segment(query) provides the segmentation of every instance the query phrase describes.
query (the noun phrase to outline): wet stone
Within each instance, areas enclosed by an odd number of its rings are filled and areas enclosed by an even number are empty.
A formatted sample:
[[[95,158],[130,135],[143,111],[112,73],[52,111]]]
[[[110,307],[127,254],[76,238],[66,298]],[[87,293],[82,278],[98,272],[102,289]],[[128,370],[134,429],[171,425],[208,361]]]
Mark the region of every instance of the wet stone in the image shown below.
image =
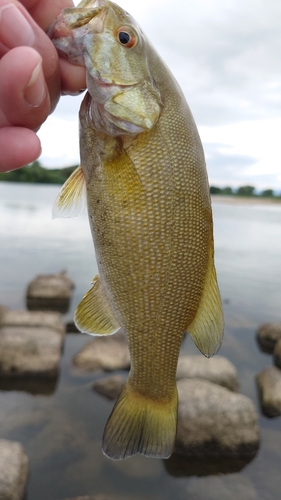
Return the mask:
[[[116,399],[121,393],[127,379],[121,375],[115,375],[100,379],[94,382],[93,387],[96,392],[112,400]]]
[[[0,440],[0,500],[22,500],[25,493],[28,475],[28,459],[21,444],[16,442],[5,440]]]
[[[248,397],[230,391],[225,388],[207,381],[196,379],[183,379],[178,381],[179,403],[178,428],[175,446],[175,453],[187,455],[204,455],[204,457],[215,455],[226,456],[242,456],[246,454],[255,454],[259,447],[258,417],[253,403]]]
[[[128,347],[124,337],[117,334],[113,336],[97,337],[83,347],[81,351],[74,357],[73,362],[79,368],[89,371],[96,371],[100,370],[105,371],[111,371],[125,369],[129,369],[130,365],[130,356]]]
[[[274,362],[277,367],[281,369],[281,339],[279,339],[276,344],[274,350]]]
[[[232,391],[237,391],[239,383],[236,368],[227,358],[220,356],[216,356],[213,358],[206,358],[201,355],[194,355],[192,356],[181,356],[179,359],[177,371],[177,379],[190,378],[198,378],[206,380],[225,387]]]
[[[265,323],[267,324],[263,324],[258,328],[257,333],[257,339],[260,345],[264,348],[272,352],[276,343],[280,338],[281,340],[281,323]]]
[[[52,377],[56,377],[58,373],[63,341],[61,333],[48,327],[33,327],[8,326],[0,328],[0,378],[11,377],[42,377],[47,378]]]
[[[62,315],[57,312],[50,312],[19,310],[15,310],[7,309],[3,315],[0,325],[2,327],[24,327],[41,328],[43,327],[50,328],[64,336],[65,332],[65,326],[63,322]]]
[[[276,367],[271,367],[264,370],[257,375],[257,384],[259,389],[261,404],[262,409],[264,414],[269,417],[275,417],[281,415],[281,370]]]
[[[29,285],[27,289],[27,308],[30,310],[45,310],[58,311],[63,313],[67,312],[74,285],[71,279],[67,276],[65,272],[45,275],[38,275]]]

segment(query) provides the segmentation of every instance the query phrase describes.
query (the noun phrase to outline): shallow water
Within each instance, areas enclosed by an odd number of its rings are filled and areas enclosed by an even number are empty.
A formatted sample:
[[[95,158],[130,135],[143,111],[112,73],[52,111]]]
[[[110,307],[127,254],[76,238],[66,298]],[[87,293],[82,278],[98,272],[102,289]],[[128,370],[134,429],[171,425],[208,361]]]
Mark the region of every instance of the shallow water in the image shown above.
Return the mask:
[[[202,464],[195,461],[179,462],[173,457],[167,461],[148,459],[140,456],[121,462],[112,462],[101,454],[101,435],[112,404],[92,391],[92,382],[102,374],[86,374],[73,367],[72,358],[89,339],[86,335],[69,335],[66,340],[58,379],[51,384],[26,386],[0,386],[0,438],[19,440],[24,446],[29,458],[31,471],[28,490],[28,500],[59,500],[87,494],[112,493],[131,500],[148,499],[228,500],[240,498],[244,500],[276,500],[280,498],[281,482],[281,418],[269,419],[260,414],[261,447],[256,457],[248,463]],[[260,351],[255,340],[255,333],[259,324],[268,321],[281,321],[281,204],[259,205],[228,205],[213,201],[215,236],[216,264],[225,313],[225,337],[220,353],[227,356],[239,370],[240,392],[252,398],[260,413],[254,376],[265,367],[272,365],[272,357]],[[0,303],[13,308],[25,308],[25,288],[36,274],[58,272],[65,268],[76,285],[67,319],[71,319],[75,308],[97,271],[86,214],[76,219],[51,220],[51,206],[59,187],[0,183]],[[196,354],[196,349],[188,337],[183,346],[183,353]]]

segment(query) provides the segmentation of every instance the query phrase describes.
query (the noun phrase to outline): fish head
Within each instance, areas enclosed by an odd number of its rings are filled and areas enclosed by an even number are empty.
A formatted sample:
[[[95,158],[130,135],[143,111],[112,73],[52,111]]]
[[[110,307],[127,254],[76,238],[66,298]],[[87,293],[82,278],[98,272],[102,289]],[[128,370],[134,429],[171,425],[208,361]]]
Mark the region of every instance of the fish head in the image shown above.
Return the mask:
[[[107,0],[85,0],[75,8],[65,9],[49,29],[49,34],[59,53],[75,64],[80,64],[86,66],[87,74],[87,87],[92,98],[91,109],[88,114],[95,128],[111,135],[119,135],[126,134],[133,135],[145,130],[150,130],[158,119],[161,109],[161,96],[153,81],[151,74],[147,55],[149,51],[149,44],[141,29],[132,17],[116,4]]]

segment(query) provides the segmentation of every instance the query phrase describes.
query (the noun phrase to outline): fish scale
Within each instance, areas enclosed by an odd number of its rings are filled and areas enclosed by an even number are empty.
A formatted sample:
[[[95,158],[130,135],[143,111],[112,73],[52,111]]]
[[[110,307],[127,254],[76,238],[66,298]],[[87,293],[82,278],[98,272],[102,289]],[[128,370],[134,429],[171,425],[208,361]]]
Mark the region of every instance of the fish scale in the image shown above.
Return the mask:
[[[80,330],[95,335],[111,334],[123,327],[127,336],[131,359],[131,368],[127,382],[109,417],[103,437],[103,452],[112,459],[121,459],[139,453],[153,457],[167,458],[172,452],[176,432],[178,399],[176,385],[176,368],[183,335],[187,329],[201,352],[207,356],[213,355],[220,346],[223,330],[222,309],[214,265],[213,230],[209,190],[203,148],[190,110],[176,81],[131,16],[108,0],[83,0],[75,18],[75,8],[65,10],[51,28],[50,35],[59,52],[71,60],[86,61],[88,91],[80,108],[80,147],[81,165],[66,183],[56,204],[58,210],[68,212],[68,206],[75,197],[75,186],[78,194],[83,192],[79,183],[85,182],[89,217],[99,271],[99,277],[94,278],[92,287],[77,307],[74,320]]]

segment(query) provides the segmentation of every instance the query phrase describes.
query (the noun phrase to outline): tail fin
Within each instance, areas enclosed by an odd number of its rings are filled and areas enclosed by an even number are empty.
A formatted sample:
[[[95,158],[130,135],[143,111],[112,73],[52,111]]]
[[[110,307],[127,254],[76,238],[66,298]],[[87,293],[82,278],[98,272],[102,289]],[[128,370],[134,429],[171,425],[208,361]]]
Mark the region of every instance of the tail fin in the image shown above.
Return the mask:
[[[178,399],[176,385],[173,397],[169,402],[161,402],[147,397],[133,390],[127,383],[115,405],[106,425],[103,438],[103,453],[109,457],[116,460],[126,458],[138,453],[155,458],[168,458],[172,452],[176,435]]]

